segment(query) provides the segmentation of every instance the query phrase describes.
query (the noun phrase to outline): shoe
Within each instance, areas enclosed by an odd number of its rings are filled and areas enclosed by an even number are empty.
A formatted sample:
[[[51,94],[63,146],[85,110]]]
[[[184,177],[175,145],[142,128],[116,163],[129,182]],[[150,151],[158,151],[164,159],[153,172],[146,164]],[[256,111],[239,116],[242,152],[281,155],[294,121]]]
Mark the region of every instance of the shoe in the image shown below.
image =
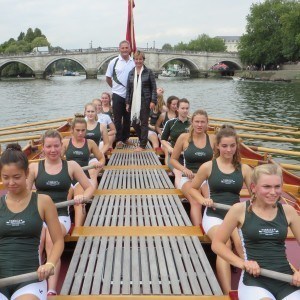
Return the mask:
[[[118,149],[122,149],[124,144],[123,143],[122,141],[118,141],[116,144],[116,148]]]
[[[56,296],[58,294],[55,292],[49,292],[48,291],[47,296]]]
[[[133,141],[132,143],[132,141],[128,139],[129,140],[126,140],[124,144],[128,145],[126,146],[131,146],[135,145]]]

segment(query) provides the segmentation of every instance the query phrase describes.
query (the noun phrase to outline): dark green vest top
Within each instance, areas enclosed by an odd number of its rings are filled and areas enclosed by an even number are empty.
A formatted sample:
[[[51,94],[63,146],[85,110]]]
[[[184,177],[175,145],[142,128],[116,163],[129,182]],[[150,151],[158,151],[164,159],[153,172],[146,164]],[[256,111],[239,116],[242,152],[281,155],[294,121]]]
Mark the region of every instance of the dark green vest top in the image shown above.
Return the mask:
[[[57,174],[53,175],[47,173],[45,169],[45,161],[40,161],[38,167],[38,173],[35,181],[35,185],[38,193],[43,194],[50,196],[54,203],[62,202],[67,200],[68,193],[71,186],[71,179],[69,175],[67,161],[62,160],[62,167],[61,171]],[[58,216],[69,216],[68,207],[58,208]]]
[[[98,121],[97,124],[95,128],[91,130],[86,129],[86,139],[90,139],[93,140],[99,147],[100,140],[101,142],[101,137],[100,124]]]
[[[214,202],[228,205],[232,205],[239,202],[240,198],[239,194],[242,188],[243,184],[243,177],[242,172],[240,169],[228,174],[223,173],[219,168],[216,160],[214,159],[212,162],[212,169],[211,174],[208,179],[208,182],[210,190],[210,197]],[[214,210],[211,208],[207,208],[207,215],[219,218],[224,219],[225,215],[226,215],[226,211],[219,209]]]
[[[37,204],[37,193],[33,192],[28,206],[22,211],[18,213],[14,213],[7,208],[6,201],[6,197],[4,194],[0,199],[0,278],[18,275],[25,273],[36,271],[39,265],[39,248],[41,232],[43,224],[43,221],[40,216]]]
[[[201,165],[206,162],[211,160],[213,157],[213,150],[210,144],[210,142],[208,134],[206,134],[206,144],[204,148],[200,148],[196,147],[193,141],[190,142],[187,148],[183,151],[185,167],[190,170],[194,173],[197,173],[198,170]]]

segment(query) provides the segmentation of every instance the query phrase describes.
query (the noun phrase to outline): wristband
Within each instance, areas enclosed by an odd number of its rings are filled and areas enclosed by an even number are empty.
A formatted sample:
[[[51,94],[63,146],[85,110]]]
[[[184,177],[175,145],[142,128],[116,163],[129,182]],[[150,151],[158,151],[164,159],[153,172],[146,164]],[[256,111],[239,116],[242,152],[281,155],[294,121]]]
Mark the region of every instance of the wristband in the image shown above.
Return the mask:
[[[50,265],[54,268],[52,269],[55,269],[55,265],[51,262],[46,262],[45,265]]]

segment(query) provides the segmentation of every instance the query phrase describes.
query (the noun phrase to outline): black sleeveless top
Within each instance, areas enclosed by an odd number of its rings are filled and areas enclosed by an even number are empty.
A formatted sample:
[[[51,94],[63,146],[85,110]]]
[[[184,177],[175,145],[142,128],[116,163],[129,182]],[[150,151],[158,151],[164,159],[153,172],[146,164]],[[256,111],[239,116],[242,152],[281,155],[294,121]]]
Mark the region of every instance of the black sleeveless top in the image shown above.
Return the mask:
[[[37,176],[35,180],[35,184],[38,193],[43,194],[50,196],[54,203],[62,202],[67,200],[68,193],[71,186],[71,179],[69,175],[68,168],[68,164],[66,160],[62,160],[62,167],[61,171],[57,174],[52,175],[47,173],[45,169],[45,162],[40,160],[38,167],[38,172]],[[58,216],[69,216],[68,207],[58,208]]]

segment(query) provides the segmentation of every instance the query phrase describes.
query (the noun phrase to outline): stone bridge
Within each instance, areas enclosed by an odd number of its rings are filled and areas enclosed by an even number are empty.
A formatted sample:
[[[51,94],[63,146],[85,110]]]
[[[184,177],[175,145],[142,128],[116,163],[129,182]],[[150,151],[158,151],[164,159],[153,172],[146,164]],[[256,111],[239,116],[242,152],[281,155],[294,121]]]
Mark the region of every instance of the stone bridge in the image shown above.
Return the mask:
[[[118,48],[104,48],[106,49],[68,50],[57,53],[53,52],[45,53],[34,53],[19,55],[0,55],[0,75],[2,69],[9,64],[16,62],[24,64],[33,71],[36,79],[42,79],[46,77],[48,67],[55,62],[59,60],[66,59],[77,62],[85,70],[87,79],[97,78],[97,74],[100,68],[112,59],[118,55]],[[182,51],[184,52],[167,51],[155,49],[140,49],[146,52],[145,53],[146,57],[145,64],[155,72],[160,72],[164,65],[172,60],[176,60],[181,62],[189,68],[191,77],[199,77],[201,73],[205,73],[215,64],[223,62],[229,66],[231,70],[240,70],[243,66],[237,53],[225,53],[196,52]]]

